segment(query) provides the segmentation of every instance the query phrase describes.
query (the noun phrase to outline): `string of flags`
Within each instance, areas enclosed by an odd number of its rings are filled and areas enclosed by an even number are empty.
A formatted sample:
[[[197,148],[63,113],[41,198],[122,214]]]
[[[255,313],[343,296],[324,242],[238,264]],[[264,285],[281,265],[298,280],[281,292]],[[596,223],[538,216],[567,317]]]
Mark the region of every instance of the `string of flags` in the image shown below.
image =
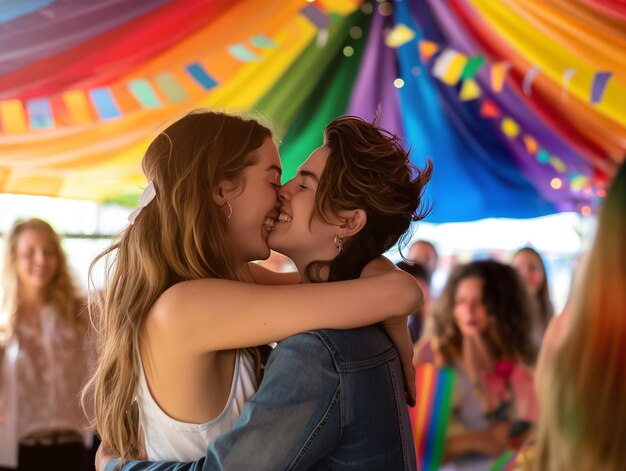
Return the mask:
[[[490,86],[494,93],[501,93],[512,65],[509,61],[502,61],[488,64],[483,54],[469,56],[449,47],[444,47],[433,41],[423,39],[416,42],[421,61],[424,65],[431,63],[431,74],[442,82],[449,86],[456,86],[460,83],[458,96],[461,101],[472,101],[482,97],[481,87],[474,77],[484,67],[488,67]],[[498,106],[492,100],[484,99],[480,105],[480,115],[485,118],[499,119],[499,129],[509,139],[521,139],[527,153],[542,164],[551,166],[560,176],[552,179],[549,185],[556,190],[562,188],[563,178],[567,178],[571,191],[590,191],[591,185],[588,177],[576,172],[568,172],[568,168],[561,158],[551,154],[538,143],[534,137],[524,131],[512,117],[504,116]],[[416,33],[404,24],[397,24],[385,35],[384,42],[388,47],[398,48],[412,41]],[[596,105],[600,103],[612,73],[607,71],[600,71],[595,74],[589,97],[589,102]],[[539,66],[531,66],[524,76],[522,83],[523,93],[529,97],[532,93],[532,83],[542,71]],[[567,99],[570,84],[577,71],[571,67],[563,72],[562,85],[562,100]]]
[[[165,107],[165,101],[175,105],[190,99],[190,92],[184,88],[192,83],[208,91],[220,85],[200,61],[184,66],[184,73],[193,80],[183,82],[177,79],[177,71],[165,71],[153,77],[132,79],[126,84],[125,91],[106,86],[86,90],[78,89],[64,92],[56,96],[44,97],[29,100],[11,99],[0,101],[0,134],[18,134],[30,131],[40,131],[62,126],[86,124],[97,120],[104,121],[122,118],[124,113],[116,94],[121,93],[130,95],[141,109],[156,109]],[[243,43],[232,44],[226,49],[231,56],[242,63],[260,61],[262,57],[260,51],[278,48],[277,42],[262,33],[249,38],[249,44]],[[324,46],[327,41],[330,17],[326,11],[312,3],[299,10],[299,14],[312,23],[318,30],[317,45]]]
[[[97,120],[104,121],[121,118],[123,113],[117,93],[129,93],[140,109],[154,109],[163,108],[167,102],[171,104],[180,104],[190,98],[189,90],[184,89],[191,83],[206,91],[216,88],[219,84],[201,62],[194,62],[184,66],[183,71],[191,80],[183,82],[177,78],[177,71],[165,71],[148,78],[136,78],[129,81],[123,91],[104,86],[85,90],[81,89],[70,90],[54,96],[37,98],[28,100],[12,99],[0,101],[0,134],[20,134],[29,130],[38,131],[50,129],[60,126],[83,125]],[[260,55],[246,44],[240,43],[228,46],[228,53],[241,62],[260,61]],[[249,43],[258,50],[274,49],[278,47],[275,41],[263,34],[258,34],[250,38]]]

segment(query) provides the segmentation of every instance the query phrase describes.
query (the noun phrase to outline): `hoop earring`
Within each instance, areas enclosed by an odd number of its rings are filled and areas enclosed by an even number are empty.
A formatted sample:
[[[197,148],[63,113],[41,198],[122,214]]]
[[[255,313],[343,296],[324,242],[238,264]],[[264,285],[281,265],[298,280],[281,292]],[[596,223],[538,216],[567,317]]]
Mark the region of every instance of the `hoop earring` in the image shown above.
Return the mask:
[[[343,246],[344,240],[343,236],[336,234],[333,241],[336,248],[338,249],[338,253],[341,254],[343,251]]]
[[[229,211],[229,213],[226,219],[227,222],[230,221],[233,211],[231,204],[227,201],[226,200],[225,204],[228,205]]]

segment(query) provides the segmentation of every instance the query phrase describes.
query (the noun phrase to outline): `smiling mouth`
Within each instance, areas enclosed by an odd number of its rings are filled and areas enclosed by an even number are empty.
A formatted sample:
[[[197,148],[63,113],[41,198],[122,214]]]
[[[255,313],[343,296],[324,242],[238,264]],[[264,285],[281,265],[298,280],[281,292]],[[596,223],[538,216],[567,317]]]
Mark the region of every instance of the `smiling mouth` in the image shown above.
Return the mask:
[[[264,228],[269,232],[271,232],[274,230],[275,226],[275,220],[272,218],[268,217],[264,220],[263,224]]]
[[[292,217],[286,213],[282,212],[281,212],[278,217],[278,221],[281,222],[290,222],[292,221]]]

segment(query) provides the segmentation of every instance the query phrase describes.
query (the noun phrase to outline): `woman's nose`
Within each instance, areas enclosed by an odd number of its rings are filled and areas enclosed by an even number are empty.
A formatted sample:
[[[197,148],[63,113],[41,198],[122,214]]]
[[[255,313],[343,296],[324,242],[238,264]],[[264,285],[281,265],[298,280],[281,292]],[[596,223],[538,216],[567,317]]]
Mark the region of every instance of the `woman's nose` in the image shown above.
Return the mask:
[[[287,201],[291,198],[291,193],[289,189],[290,187],[291,181],[290,181],[286,183],[278,190],[278,197],[281,202]]]

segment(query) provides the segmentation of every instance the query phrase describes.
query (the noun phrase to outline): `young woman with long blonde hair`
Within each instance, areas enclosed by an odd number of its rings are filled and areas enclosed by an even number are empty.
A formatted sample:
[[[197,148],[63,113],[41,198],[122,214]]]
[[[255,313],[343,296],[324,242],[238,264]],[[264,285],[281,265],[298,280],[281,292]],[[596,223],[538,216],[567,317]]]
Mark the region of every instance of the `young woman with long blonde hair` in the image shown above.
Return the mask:
[[[541,410],[534,469],[554,471],[591,470],[616,471],[625,469],[626,457],[626,294],[624,287],[626,283],[626,164],[622,164],[603,203],[600,214],[594,243],[581,274],[576,281],[568,312],[556,318],[548,330],[542,350],[537,375]]]
[[[286,282],[283,276],[267,272],[248,262],[269,257],[267,239],[279,216],[276,190],[280,187],[280,161],[270,130],[254,120],[204,110],[187,115],[160,133],[147,150],[142,163],[152,194],[145,194],[139,214],[106,254],[114,255],[104,293],[99,365],[93,381],[97,429],[103,439],[121,458],[138,458],[146,452],[148,458],[186,460],[203,456],[207,443],[230,428],[258,385],[260,362],[257,350],[249,346],[266,344],[306,330],[318,328],[352,328],[394,318],[404,322],[403,316],[417,309],[422,298],[411,276],[392,270],[367,278],[336,283],[268,286]],[[157,422],[185,437],[184,444],[172,446],[167,436],[158,442],[149,435]],[[338,222],[338,230],[348,231]]]

